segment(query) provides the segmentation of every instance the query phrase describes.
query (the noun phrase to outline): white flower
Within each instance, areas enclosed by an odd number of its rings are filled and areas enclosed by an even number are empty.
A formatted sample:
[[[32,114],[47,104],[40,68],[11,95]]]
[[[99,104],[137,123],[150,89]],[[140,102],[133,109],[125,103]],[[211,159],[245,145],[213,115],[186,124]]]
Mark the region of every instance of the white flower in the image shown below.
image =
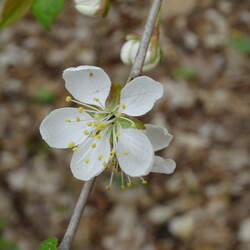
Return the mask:
[[[106,169],[111,170],[111,175],[110,186],[115,172],[119,173],[122,178],[122,186],[126,184],[131,186],[131,181],[130,177],[139,177],[145,183],[144,179],[140,177],[147,175],[150,172],[171,174],[175,168],[175,162],[171,160],[162,158],[154,155],[154,151],[160,150],[169,145],[172,137],[166,130],[154,125],[143,125],[140,121],[129,116],[139,116],[145,114],[152,108],[154,104],[163,94],[163,88],[161,84],[146,76],[141,76],[136,78],[131,81],[122,89],[120,84],[112,84],[107,74],[100,68],[92,66],[80,66],[75,68],[69,68],[64,71],[63,77],[66,83],[66,88],[76,100],[67,96],[66,101],[70,101],[80,105],[78,108],[68,107],[54,110],[43,120],[40,126],[40,133],[49,146],[56,148],[72,148],[74,152],[70,165],[73,175],[78,179],[87,181],[96,176]]]
[[[120,56],[123,63],[128,65],[132,65],[134,62],[139,48],[140,42],[140,40],[138,36],[134,35],[131,35],[127,36],[127,41],[122,45]],[[154,38],[155,39],[151,39],[146,55],[145,62],[144,61],[143,71],[148,71],[152,69],[157,66],[161,59],[161,48],[160,48],[158,40]]]
[[[81,14],[89,16],[97,16],[99,15],[104,16],[107,14],[109,7],[109,0],[75,0],[75,6],[76,8]]]

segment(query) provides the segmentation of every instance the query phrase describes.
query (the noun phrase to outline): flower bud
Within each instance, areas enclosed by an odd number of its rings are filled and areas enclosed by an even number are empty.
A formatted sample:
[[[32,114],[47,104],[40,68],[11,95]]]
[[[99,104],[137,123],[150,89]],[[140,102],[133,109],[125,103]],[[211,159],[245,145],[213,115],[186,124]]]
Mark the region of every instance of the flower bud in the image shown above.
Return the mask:
[[[129,35],[128,37],[127,35],[127,40],[122,47],[121,50],[120,56],[123,63],[127,65],[132,65],[134,62],[139,48],[140,42],[140,37],[136,35]],[[150,42],[149,45],[146,55],[143,68],[142,70],[144,71],[148,71],[152,69],[157,66],[161,59],[161,50],[158,39],[156,37],[152,37]]]
[[[76,8],[81,14],[89,16],[101,16],[105,17],[108,12],[109,8],[109,0],[75,0],[75,6]]]

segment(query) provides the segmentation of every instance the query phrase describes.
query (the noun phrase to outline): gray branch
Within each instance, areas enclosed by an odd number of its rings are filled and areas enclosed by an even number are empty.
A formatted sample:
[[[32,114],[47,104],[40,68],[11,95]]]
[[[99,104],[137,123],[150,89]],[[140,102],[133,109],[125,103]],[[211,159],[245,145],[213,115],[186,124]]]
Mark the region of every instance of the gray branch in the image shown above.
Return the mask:
[[[139,48],[133,65],[130,73],[129,80],[137,76],[141,73],[144,62],[149,44],[152,34],[155,23],[159,12],[162,0],[154,0],[149,13],[145,26],[143,34],[141,39]]]
[[[154,26],[160,7],[162,0],[154,0],[149,13],[146,23],[145,27],[140,43],[139,49],[130,73],[129,80],[139,75],[141,72],[144,62],[146,54],[149,44]],[[79,197],[74,210],[68,226],[64,236],[57,250],[69,250],[71,246],[72,242],[81,218],[81,216],[84,210],[94,182],[95,178],[92,179],[92,180],[85,182],[84,186],[83,186]]]
[[[69,250],[71,246],[71,244],[75,234],[81,218],[82,213],[85,207],[93,185],[95,178],[92,179],[92,180],[85,182],[84,186],[83,186],[79,197],[75,207],[71,218],[63,239],[58,248],[58,250]]]

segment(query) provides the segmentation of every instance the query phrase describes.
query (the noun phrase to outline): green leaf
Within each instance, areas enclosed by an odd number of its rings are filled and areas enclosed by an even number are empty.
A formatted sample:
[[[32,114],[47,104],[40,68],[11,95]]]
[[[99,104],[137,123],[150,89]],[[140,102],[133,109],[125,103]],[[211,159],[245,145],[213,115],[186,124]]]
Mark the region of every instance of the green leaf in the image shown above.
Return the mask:
[[[173,77],[176,79],[187,79],[185,80],[194,79],[196,76],[196,72],[191,68],[187,66],[182,66],[178,68],[173,72]]]
[[[2,237],[0,237],[0,250],[17,250],[18,248],[16,244],[16,243],[10,241]]]
[[[36,18],[44,27],[45,29],[49,29],[57,15],[62,11],[64,4],[64,0],[33,0],[32,9],[32,13]]]
[[[50,90],[45,88],[40,88],[42,89],[39,89],[35,92],[33,96],[35,100],[36,100],[43,103],[49,103],[47,104],[53,103],[56,97],[55,93]]]
[[[121,124],[122,128],[128,128],[130,127],[138,129],[145,129],[144,123],[137,119],[133,117],[129,117],[129,116],[124,115],[120,118],[118,118],[118,122]],[[124,117],[130,120],[130,121],[123,119],[121,118]]]
[[[233,38],[228,42],[230,43],[228,43],[230,47],[237,51],[241,53],[250,54],[250,37],[245,36],[241,36],[239,37]]]
[[[2,4],[2,9],[0,15],[0,28],[2,28],[8,25],[13,23],[23,16],[24,15],[25,15],[30,8],[32,4],[32,0],[4,0],[4,2]]]
[[[120,100],[120,96],[121,88],[122,88],[120,83],[112,83],[112,84],[109,96],[108,97],[106,102],[106,106],[107,110],[111,111],[119,104]]]
[[[51,237],[41,243],[37,249],[38,250],[57,250],[57,246],[58,242],[57,238],[53,237]]]

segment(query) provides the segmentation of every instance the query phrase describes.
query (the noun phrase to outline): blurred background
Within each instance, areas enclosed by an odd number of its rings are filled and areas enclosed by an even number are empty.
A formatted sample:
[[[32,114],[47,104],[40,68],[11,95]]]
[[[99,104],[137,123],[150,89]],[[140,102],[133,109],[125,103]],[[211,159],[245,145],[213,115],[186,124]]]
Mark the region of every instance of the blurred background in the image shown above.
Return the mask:
[[[250,131],[250,66],[249,61],[250,2],[246,0],[163,0],[161,27],[161,43],[165,58],[158,67],[146,74],[163,83],[166,94],[142,120],[167,127],[174,138],[168,149],[160,152],[163,156],[174,159],[177,163],[176,172],[171,176],[152,174],[147,178],[149,185],[137,185],[123,191],[115,184],[109,192],[104,189],[109,179],[105,174],[97,178],[94,189],[86,209],[74,242],[73,250],[191,250],[250,250]],[[41,121],[52,109],[65,106],[64,98],[67,94],[62,77],[62,72],[66,67],[82,65],[96,65],[105,69],[114,81],[126,81],[130,68],[122,64],[119,57],[121,47],[128,33],[142,32],[151,1],[139,0],[113,0],[111,9],[106,19],[83,17],[74,8],[73,1],[67,1],[64,9],[50,31],[46,31],[29,15],[0,32],[0,250],[34,250],[40,241],[50,236],[62,237],[83,183],[73,178],[69,168],[71,150],[51,150],[41,139],[38,128]]]

